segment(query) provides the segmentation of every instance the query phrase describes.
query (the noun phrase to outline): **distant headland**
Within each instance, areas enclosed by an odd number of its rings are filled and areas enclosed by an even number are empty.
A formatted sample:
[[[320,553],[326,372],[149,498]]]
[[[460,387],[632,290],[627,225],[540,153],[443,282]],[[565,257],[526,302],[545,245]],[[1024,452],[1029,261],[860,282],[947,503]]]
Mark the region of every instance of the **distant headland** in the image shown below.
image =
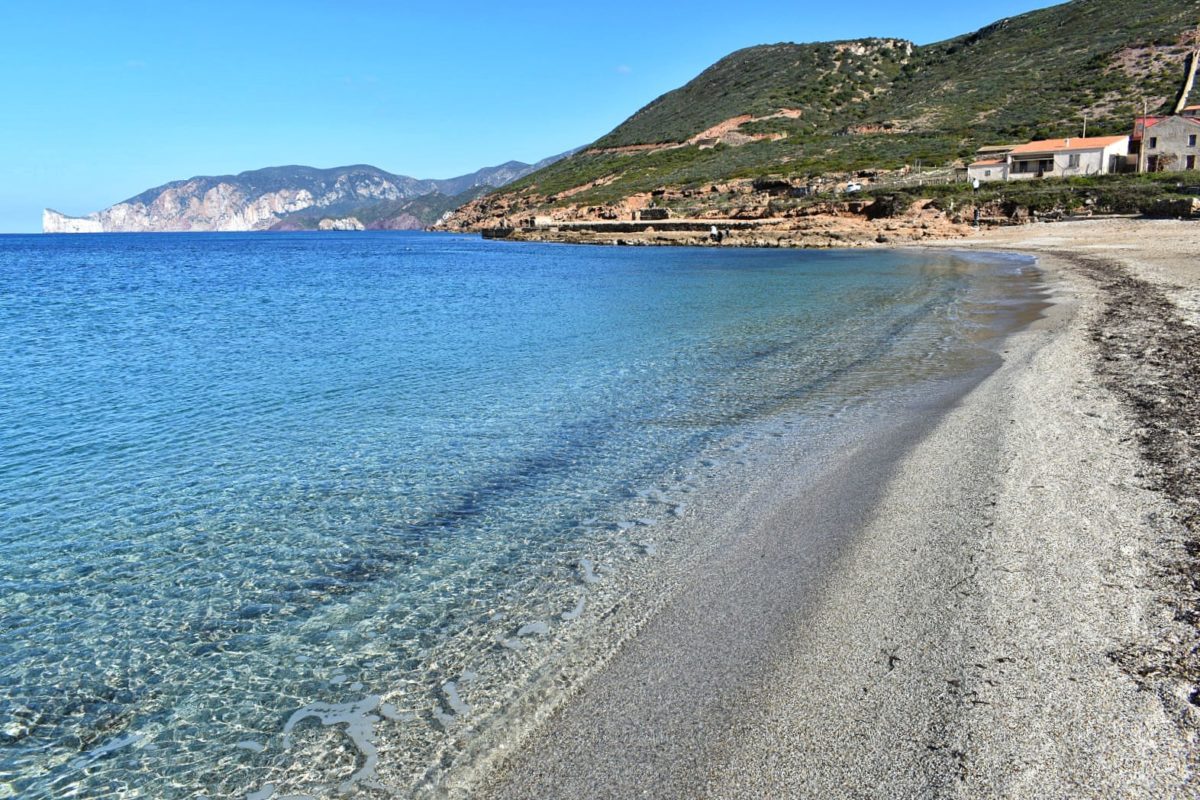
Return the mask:
[[[394,174],[366,164],[324,169],[302,166],[280,166],[221,176],[200,176],[155,187],[117,204],[82,217],[72,217],[51,209],[43,210],[44,233],[98,233],[105,232],[339,230],[376,229],[408,230],[425,228],[469,200],[548,165],[567,154],[561,154],[533,164],[512,161],[449,179],[420,179]]]

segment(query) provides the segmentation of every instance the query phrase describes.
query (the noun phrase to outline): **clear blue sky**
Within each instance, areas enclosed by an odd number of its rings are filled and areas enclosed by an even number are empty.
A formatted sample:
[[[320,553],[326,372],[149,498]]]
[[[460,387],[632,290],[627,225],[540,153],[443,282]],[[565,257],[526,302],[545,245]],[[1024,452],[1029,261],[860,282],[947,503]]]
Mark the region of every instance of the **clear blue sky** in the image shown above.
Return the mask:
[[[179,2],[0,0],[0,74],[5,82],[0,113],[0,231],[38,231],[43,205],[74,215],[93,211],[170,180],[290,163],[327,167],[361,162],[420,178],[448,177],[512,159],[531,161],[595,140],[653,98],[686,82],[710,64],[737,48],[763,43],[896,36],[926,44],[976,29],[997,19],[1052,4],[1044,0],[997,0],[988,4],[937,0],[830,2],[768,2],[488,3],[465,0],[416,4],[376,1],[263,0]]]

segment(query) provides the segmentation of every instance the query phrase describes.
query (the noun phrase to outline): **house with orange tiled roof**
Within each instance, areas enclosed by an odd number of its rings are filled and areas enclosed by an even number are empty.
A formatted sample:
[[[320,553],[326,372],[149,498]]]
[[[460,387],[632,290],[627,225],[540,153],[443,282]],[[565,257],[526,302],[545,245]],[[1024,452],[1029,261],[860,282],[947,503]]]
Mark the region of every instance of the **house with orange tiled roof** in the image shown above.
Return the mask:
[[[979,153],[976,161],[968,166],[968,178],[984,181],[1006,181],[1056,177],[1069,177],[1106,174],[1123,170],[1128,162],[1130,136],[1110,136],[1106,137],[1083,137],[1043,140],[1003,148],[1003,153]]]
[[[1148,116],[1136,118],[1131,138],[1132,148],[1140,171],[1157,172],[1200,169],[1200,106],[1187,106],[1179,115],[1165,116]]]
[[[1008,180],[1018,180],[1051,177],[1069,177],[1105,174],[1119,171],[1124,168],[1129,152],[1130,136],[1108,136],[1104,137],[1078,137],[1035,141],[1015,147],[1007,156],[1008,170]]]

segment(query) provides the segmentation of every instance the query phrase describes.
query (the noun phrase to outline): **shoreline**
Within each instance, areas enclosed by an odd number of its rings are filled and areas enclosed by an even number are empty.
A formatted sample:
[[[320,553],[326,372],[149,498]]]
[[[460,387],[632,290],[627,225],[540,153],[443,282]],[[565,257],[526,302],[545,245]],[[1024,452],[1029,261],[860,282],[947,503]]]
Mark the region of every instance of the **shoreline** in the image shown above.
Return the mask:
[[[657,633],[673,634],[670,614],[708,605],[738,603],[741,622],[725,621],[725,631],[742,651],[767,651],[763,619],[789,611],[783,605],[764,615],[759,608],[785,594],[793,604],[807,604],[809,584],[821,582],[845,544],[846,534],[870,508],[862,499],[878,492],[901,454],[927,433],[935,419],[993,370],[999,358],[978,340],[999,338],[1045,306],[1029,259],[1011,279],[1021,284],[1028,298],[1019,311],[994,308],[978,318],[980,326],[964,348],[973,354],[937,375],[913,376],[880,396],[848,400],[831,425],[803,407],[777,413],[727,437],[680,468],[688,487],[686,513],[669,516],[655,527],[647,558],[610,587],[607,580],[590,587],[585,615],[594,625],[575,628],[561,641],[562,649],[546,659],[532,682],[505,712],[476,727],[446,772],[428,775],[417,796],[477,797],[482,784],[550,718],[573,705],[580,691],[631,647],[644,647]],[[744,521],[785,517],[789,499],[807,497],[810,512],[825,519],[784,542],[760,525]],[[753,598],[718,575],[735,575],[760,565],[761,549],[748,544],[752,539],[773,551],[773,570],[753,587]],[[713,677],[738,665],[728,660],[690,673],[690,694],[706,696],[717,693],[725,681]],[[714,645],[693,619],[685,628]],[[990,270],[997,268],[997,259],[986,255],[979,262]],[[773,630],[783,630],[784,624],[774,617]],[[780,574],[781,564],[797,571]],[[663,788],[657,794],[673,794],[676,790]]]
[[[1058,225],[1059,241],[1042,244],[985,236],[945,243],[954,249],[1015,250],[1040,256],[1056,300],[1047,317],[1003,341],[1004,364],[925,430],[910,430],[894,472],[870,455],[817,492],[780,475],[770,514],[754,513],[742,536],[762,546],[755,561],[748,545],[724,564],[709,596],[677,595],[484,781],[482,795],[495,797],[748,796],[1183,797],[1197,763],[1196,712],[1187,669],[1143,668],[1164,641],[1185,652],[1196,630],[1178,618],[1183,588],[1160,568],[1184,549],[1187,520],[1176,511],[1187,484],[1169,497],[1156,487],[1136,446],[1135,420],[1110,380],[1097,378],[1095,333],[1109,297],[1070,255],[1074,246]],[[801,563],[787,545],[789,529],[822,527],[839,544]],[[791,568],[813,578],[813,584],[780,597]],[[1129,222],[1116,235],[1124,243],[1142,223]],[[726,612],[746,627],[732,630],[718,622]]]

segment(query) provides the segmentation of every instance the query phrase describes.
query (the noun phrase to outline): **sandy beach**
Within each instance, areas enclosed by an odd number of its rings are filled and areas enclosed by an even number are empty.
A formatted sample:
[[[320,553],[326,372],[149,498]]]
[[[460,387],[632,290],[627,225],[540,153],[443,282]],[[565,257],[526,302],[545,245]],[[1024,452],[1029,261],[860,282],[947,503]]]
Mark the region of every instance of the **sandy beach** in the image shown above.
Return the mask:
[[[896,427],[851,449],[825,470],[772,474],[741,497],[731,497],[722,520],[739,545],[686,579],[626,645],[489,773],[478,797],[1179,798],[1200,796],[1200,703],[1195,571],[1200,537],[1200,392],[1200,265],[1200,227],[1195,222],[1091,220],[1006,228],[944,243],[951,248],[1034,253],[1045,273],[1052,304],[1043,317],[1003,342],[1003,364],[949,409],[930,409],[926,423]]]

